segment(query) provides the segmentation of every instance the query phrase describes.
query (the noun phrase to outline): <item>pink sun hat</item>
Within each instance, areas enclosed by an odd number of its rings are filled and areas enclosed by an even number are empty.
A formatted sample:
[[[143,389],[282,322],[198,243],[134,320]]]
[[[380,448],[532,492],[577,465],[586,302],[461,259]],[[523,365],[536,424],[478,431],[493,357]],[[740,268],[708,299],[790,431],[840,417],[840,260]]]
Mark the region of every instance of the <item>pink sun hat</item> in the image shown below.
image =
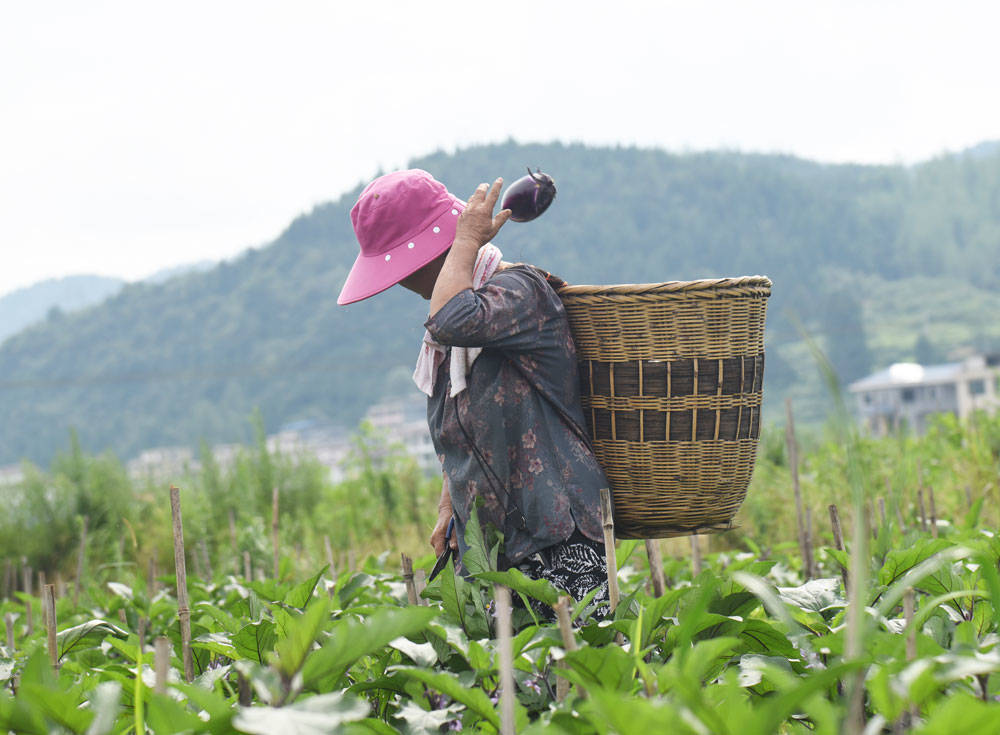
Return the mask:
[[[387,289],[431,262],[449,248],[454,240],[458,215],[465,209],[465,203],[453,195],[427,172],[418,168],[386,174],[371,182],[363,191],[351,211],[351,219],[361,250],[336,301],[343,305],[366,299]]]

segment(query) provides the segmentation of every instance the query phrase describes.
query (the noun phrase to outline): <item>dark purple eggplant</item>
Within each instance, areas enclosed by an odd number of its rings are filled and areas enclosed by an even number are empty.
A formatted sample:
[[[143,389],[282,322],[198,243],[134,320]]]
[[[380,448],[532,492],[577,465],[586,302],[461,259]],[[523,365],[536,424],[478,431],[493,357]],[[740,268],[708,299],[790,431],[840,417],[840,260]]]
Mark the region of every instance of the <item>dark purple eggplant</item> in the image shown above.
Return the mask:
[[[556,195],[556,187],[552,177],[540,171],[532,173],[529,166],[527,176],[522,177],[510,185],[502,197],[501,209],[510,209],[512,214],[510,219],[516,222],[528,222],[538,217],[546,211]]]

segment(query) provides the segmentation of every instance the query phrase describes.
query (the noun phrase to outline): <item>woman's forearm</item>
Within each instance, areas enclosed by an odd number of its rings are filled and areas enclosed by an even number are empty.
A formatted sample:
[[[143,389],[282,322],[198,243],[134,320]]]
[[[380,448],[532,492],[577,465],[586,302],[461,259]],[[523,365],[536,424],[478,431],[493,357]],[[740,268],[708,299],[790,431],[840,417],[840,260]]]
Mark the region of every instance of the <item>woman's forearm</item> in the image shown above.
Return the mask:
[[[459,292],[472,287],[473,272],[480,247],[491,241],[505,222],[509,219],[511,211],[507,209],[501,210],[494,218],[493,213],[502,185],[502,178],[497,178],[491,187],[481,183],[469,199],[457,222],[454,240],[435,283],[431,296],[429,314],[432,317]]]
[[[446,511],[450,513],[452,509],[452,505],[448,480],[447,476],[443,475],[442,491],[439,503],[439,512]]]
[[[480,245],[475,240],[467,238],[456,239],[446,257],[435,283],[430,300],[429,316],[433,317],[451,298],[461,291],[472,287],[473,272]]]

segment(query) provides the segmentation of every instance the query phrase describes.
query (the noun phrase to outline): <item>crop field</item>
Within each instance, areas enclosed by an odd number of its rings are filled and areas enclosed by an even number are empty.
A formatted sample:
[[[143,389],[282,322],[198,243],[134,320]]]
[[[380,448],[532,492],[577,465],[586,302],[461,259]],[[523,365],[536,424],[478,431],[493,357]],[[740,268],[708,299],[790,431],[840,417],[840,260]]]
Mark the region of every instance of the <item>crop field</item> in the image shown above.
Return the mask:
[[[665,587],[660,593],[643,542],[621,541],[616,545],[621,602],[604,620],[586,601],[568,606],[571,627],[536,615],[527,600],[556,606],[561,593],[548,584],[495,569],[495,550],[472,525],[467,578],[450,566],[426,588],[420,582],[434,558],[416,558],[416,579],[402,573],[398,551],[364,555],[350,568],[330,569],[333,554],[303,552],[286,538],[273,570],[270,559],[232,553],[221,543],[202,557],[184,517],[189,559],[203,558],[200,572],[178,580],[173,562],[157,570],[110,549],[103,565],[94,549],[83,582],[39,587],[30,569],[8,564],[25,578],[0,606],[7,635],[0,653],[0,731],[24,733],[383,733],[494,732],[739,734],[868,732],[991,733],[1000,730],[1000,541],[995,532],[1000,422],[993,420],[966,427],[944,423],[920,440],[820,440],[802,458],[802,489],[813,518],[808,561],[789,527],[788,467],[777,443],[762,446],[758,475],[743,517],[747,532],[700,542],[698,555],[685,539],[662,544]],[[844,543],[831,530],[826,505],[840,503]],[[166,509],[169,536],[170,497],[164,488],[149,502]],[[771,502],[785,502],[785,514],[765,525]],[[179,621],[190,620],[190,649],[186,645]],[[510,590],[513,611],[500,602]],[[501,634],[511,617],[512,637]]]

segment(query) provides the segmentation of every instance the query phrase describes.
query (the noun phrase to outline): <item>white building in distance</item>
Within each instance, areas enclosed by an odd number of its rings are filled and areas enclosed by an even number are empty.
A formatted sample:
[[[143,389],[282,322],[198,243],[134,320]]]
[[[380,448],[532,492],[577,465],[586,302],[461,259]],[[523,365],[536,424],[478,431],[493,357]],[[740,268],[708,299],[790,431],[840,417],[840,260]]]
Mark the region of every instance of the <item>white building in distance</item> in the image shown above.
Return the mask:
[[[364,418],[377,430],[381,431],[391,443],[399,444],[411,456],[415,459],[419,467],[427,474],[440,473],[441,469],[430,435],[427,419],[427,404],[426,397],[414,391],[413,395],[381,402],[371,407]]]
[[[906,427],[921,435],[926,429],[930,415],[948,412],[963,419],[979,409],[992,413],[1000,407],[1000,355],[977,355],[958,362],[927,366],[911,363],[896,363],[881,371],[852,383],[848,389],[856,398],[858,414],[861,423],[875,436],[883,436]]]

